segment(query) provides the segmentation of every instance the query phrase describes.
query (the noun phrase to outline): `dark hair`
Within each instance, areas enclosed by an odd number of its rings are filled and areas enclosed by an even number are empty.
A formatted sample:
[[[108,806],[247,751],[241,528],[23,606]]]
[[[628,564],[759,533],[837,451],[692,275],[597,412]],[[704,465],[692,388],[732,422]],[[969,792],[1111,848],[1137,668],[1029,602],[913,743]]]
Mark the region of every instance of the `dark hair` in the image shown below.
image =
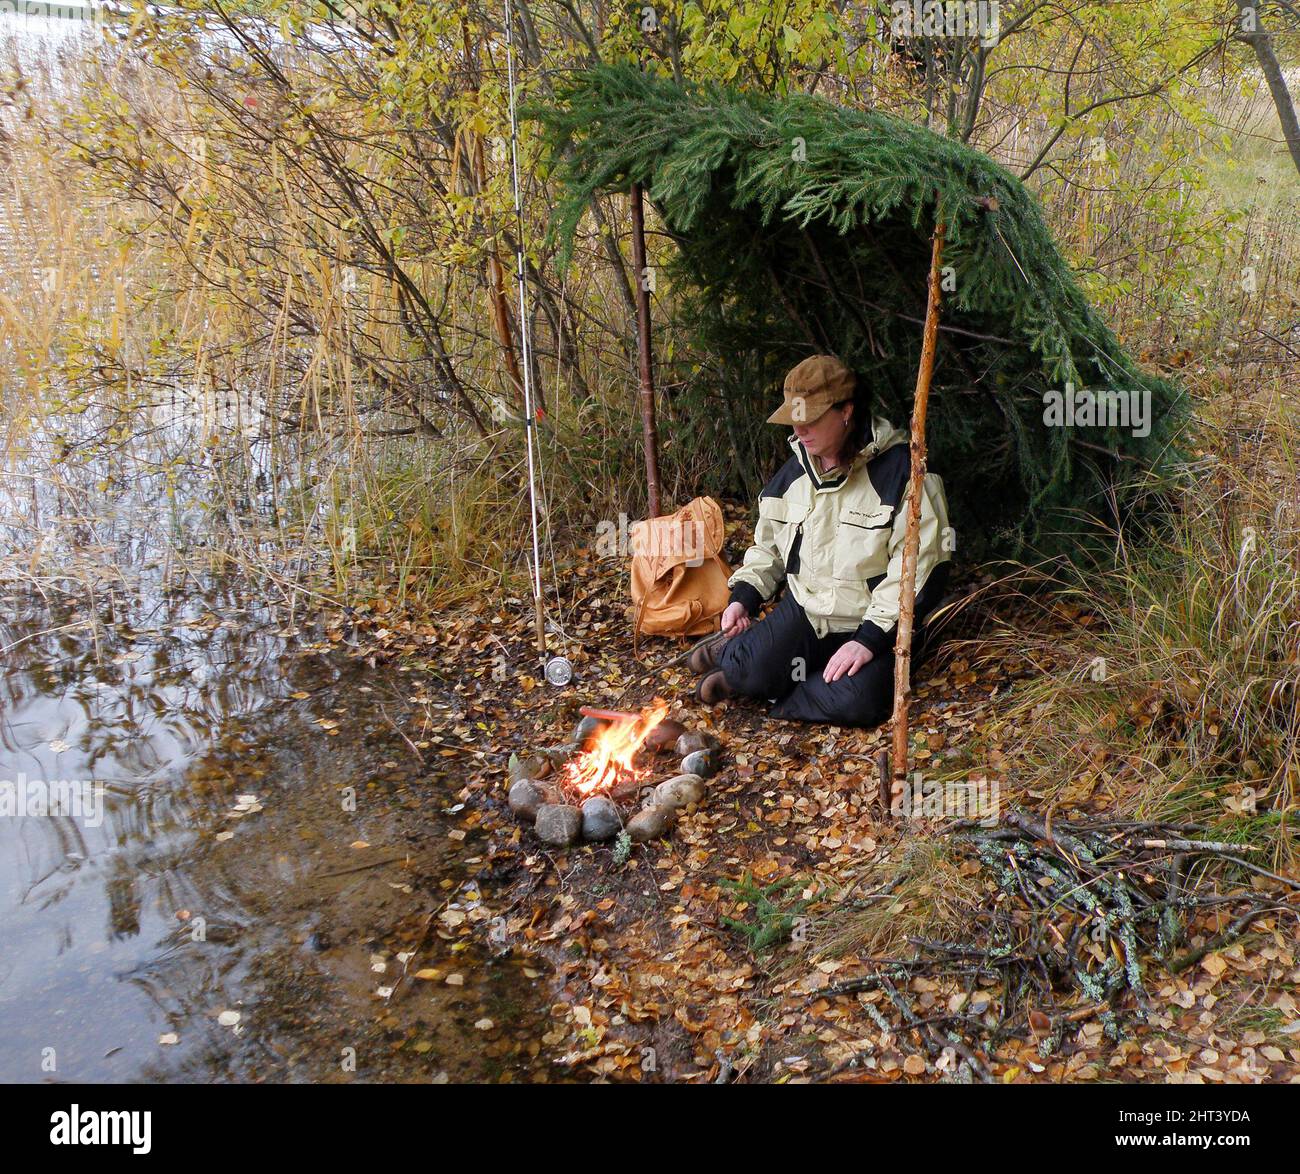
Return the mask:
[[[846,465],[870,442],[872,435],[872,398],[866,378],[860,371],[855,371],[855,387],[853,396],[833,405],[833,409],[839,409],[851,402],[854,406],[851,428],[845,442],[841,458]]]

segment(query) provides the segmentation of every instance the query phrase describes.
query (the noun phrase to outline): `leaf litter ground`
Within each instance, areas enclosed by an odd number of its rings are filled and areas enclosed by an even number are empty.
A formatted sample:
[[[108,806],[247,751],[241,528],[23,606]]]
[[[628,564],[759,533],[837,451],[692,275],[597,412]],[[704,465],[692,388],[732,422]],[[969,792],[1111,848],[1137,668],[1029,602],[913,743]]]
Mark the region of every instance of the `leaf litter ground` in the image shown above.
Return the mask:
[[[553,973],[551,1023],[538,1042],[560,1079],[627,1081],[991,1081],[1300,1082],[1296,878],[1239,871],[1209,887],[1192,884],[1201,849],[1147,848],[1180,842],[1185,830],[1117,817],[1113,785],[1134,763],[1061,762],[1069,808],[1055,808],[1031,789],[1007,799],[1020,747],[1001,720],[1019,681],[1044,669],[1040,652],[980,658],[976,640],[949,642],[918,671],[912,717],[912,766],[937,778],[1003,786],[1002,817],[989,827],[968,819],[888,819],[877,806],[874,761],[889,733],[775,722],[755,703],[737,700],[709,710],[696,704],[684,665],[657,672],[684,644],[631,639],[624,569],[580,549],[557,571],[554,644],[574,663],[574,681],[561,689],[545,683],[535,657],[529,600],[507,597],[434,618],[393,608],[382,595],[331,629],[331,639],[354,645],[354,655],[421,673],[423,718],[401,731],[433,775],[451,781],[464,805],[454,836],[474,836],[500,907],[442,908],[435,930],[443,939],[485,938],[496,952],[520,951]],[[721,737],[725,762],[702,804],[685,812],[668,838],[636,846],[623,864],[608,845],[548,851],[512,818],[505,804],[509,756],[566,742],[582,704],[628,709],[667,698],[672,717]],[[982,621],[1031,622],[993,595]],[[1088,624],[1090,617],[1056,608],[1061,629]],[[741,547],[744,525],[733,514],[728,532]]]

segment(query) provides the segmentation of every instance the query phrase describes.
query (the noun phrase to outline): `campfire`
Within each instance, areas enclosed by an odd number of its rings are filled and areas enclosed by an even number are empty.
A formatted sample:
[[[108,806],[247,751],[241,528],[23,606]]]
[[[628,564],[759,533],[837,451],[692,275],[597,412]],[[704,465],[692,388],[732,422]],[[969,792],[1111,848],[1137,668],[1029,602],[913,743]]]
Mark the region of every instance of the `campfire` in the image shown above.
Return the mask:
[[[638,715],[630,715],[609,711],[584,710],[584,716],[610,723],[597,730],[593,747],[581,753],[577,759],[566,764],[561,772],[561,785],[585,799],[594,795],[608,793],[621,783],[639,783],[643,772],[635,764],[635,757],[654,730],[661,725],[667,714],[667,702],[659,701],[650,709]]]
[[[541,841],[561,848],[582,839],[591,842],[610,840],[624,831],[634,843],[664,835],[673,826],[680,811],[703,800],[707,780],[716,773],[719,755],[718,742],[711,734],[687,730],[682,724],[667,718],[668,704],[660,698],[639,714],[582,707],[582,717],[569,742],[529,756],[522,761],[511,755],[509,805],[518,819],[532,826]],[[680,769],[656,784],[665,774],[659,764],[668,756],[680,757]]]

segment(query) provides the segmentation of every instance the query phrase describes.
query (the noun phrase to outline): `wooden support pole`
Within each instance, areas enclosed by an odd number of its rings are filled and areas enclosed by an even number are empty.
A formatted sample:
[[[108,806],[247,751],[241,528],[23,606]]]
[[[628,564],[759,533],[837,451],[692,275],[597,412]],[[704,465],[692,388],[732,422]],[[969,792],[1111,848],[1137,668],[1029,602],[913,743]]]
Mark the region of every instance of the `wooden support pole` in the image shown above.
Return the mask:
[[[647,278],[642,187],[634,183],[631,190],[631,207],[633,230],[633,262],[635,272],[641,407],[648,494],[649,517],[660,516],[660,489],[650,337],[650,302]]]
[[[945,225],[940,222],[934,231],[921,356],[917,375],[911,424],[909,497],[904,546],[895,655],[895,687],[892,734],[893,749],[891,801],[897,794],[908,773],[909,707],[911,683],[911,647],[914,624],[916,571],[919,548],[919,524],[927,454],[926,421],[930,386],[935,356],[940,300],[940,276]]]

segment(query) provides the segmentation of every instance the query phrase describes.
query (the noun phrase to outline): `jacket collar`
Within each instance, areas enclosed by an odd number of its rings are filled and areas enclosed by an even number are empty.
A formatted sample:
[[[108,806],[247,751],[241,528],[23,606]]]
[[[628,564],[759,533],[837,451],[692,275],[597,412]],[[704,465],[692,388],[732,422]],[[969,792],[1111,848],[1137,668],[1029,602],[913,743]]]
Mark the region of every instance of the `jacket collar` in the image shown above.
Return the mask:
[[[815,490],[839,486],[846,478],[849,470],[841,467],[829,474],[820,472],[816,461],[808,452],[803,444],[795,435],[791,434],[790,443],[804,471]]]
[[[861,465],[873,459],[882,449],[882,445],[896,441],[895,430],[890,422],[882,417],[872,417],[869,441],[854,457],[847,468],[840,468],[830,474],[824,474],[818,470],[816,461],[792,432],[789,438],[790,444],[815,490],[837,487],[845,481],[849,475]]]

